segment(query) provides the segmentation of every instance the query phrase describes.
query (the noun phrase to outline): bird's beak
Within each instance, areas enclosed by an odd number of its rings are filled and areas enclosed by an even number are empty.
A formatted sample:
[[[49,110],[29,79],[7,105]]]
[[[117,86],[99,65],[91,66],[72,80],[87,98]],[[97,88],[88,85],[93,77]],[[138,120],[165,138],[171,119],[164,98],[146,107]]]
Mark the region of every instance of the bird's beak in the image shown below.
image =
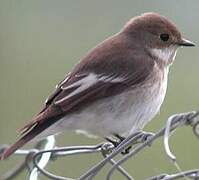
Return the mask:
[[[191,47],[195,46],[195,43],[192,42],[186,39],[182,38],[179,42],[176,43],[180,46],[184,46]]]

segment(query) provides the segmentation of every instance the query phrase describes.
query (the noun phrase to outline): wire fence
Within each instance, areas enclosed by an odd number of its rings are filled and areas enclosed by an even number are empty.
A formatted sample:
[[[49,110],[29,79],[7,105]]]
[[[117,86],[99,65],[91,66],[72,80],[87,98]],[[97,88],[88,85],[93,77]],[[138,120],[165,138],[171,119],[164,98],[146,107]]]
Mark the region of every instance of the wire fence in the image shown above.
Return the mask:
[[[186,125],[191,127],[195,135],[199,138],[199,112],[195,111],[191,112],[183,113],[173,115],[169,117],[164,128],[155,133],[145,132],[138,132],[128,137],[124,140],[116,147],[112,143],[108,142],[101,143],[93,146],[80,146],[58,147],[55,146],[55,140],[54,136],[50,136],[43,140],[37,143],[34,149],[26,150],[17,150],[14,155],[21,155],[26,157],[24,161],[20,164],[17,164],[16,168],[10,170],[2,176],[1,175],[0,179],[7,180],[13,179],[21,173],[25,169],[27,169],[29,173],[29,180],[38,180],[39,175],[42,174],[50,179],[57,180],[72,180],[76,179],[81,180],[90,180],[94,179],[106,164],[111,164],[111,167],[108,172],[106,176],[106,180],[111,180],[113,175],[115,171],[118,171],[125,179],[130,180],[134,179],[122,166],[123,163],[127,161],[134,156],[151,144],[159,138],[163,136],[164,145],[165,151],[168,157],[175,163],[176,159],[175,155],[170,150],[169,142],[171,135],[176,129]],[[52,173],[46,170],[45,169],[49,162],[58,158],[68,156],[84,154],[90,154],[93,153],[100,153],[103,157],[101,161],[96,164],[79,177],[74,178],[64,177],[59,176]],[[199,169],[194,169],[190,170],[184,171],[179,171],[179,173],[173,174],[162,174],[150,177],[146,180],[170,180],[182,178],[187,178],[197,180],[199,180]],[[121,153],[130,146],[132,147],[129,153],[116,160],[114,159]],[[7,145],[0,145],[0,153],[9,146]]]

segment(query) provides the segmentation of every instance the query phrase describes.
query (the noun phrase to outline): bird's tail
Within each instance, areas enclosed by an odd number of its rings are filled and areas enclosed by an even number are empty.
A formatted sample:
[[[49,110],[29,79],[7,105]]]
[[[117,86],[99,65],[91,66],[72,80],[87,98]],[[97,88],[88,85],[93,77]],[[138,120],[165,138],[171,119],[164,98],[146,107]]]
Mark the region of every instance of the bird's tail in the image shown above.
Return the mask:
[[[32,139],[38,134],[35,133],[29,133],[27,134],[22,137],[16,142],[8,148],[4,150],[4,151],[0,156],[0,160],[4,160],[5,159],[14,153],[17,149],[21,148],[21,147]]]
[[[46,119],[42,121],[33,121],[29,124],[25,126],[25,129],[21,129],[22,131],[22,137],[16,142],[8,148],[4,150],[4,151],[0,156],[0,160],[4,160],[5,159],[11,155],[18,149],[20,148],[28,142],[30,141],[39,134],[43,131],[49,127],[55,122],[56,122],[59,117],[55,118],[56,117],[52,118]],[[26,129],[27,128],[29,129]]]

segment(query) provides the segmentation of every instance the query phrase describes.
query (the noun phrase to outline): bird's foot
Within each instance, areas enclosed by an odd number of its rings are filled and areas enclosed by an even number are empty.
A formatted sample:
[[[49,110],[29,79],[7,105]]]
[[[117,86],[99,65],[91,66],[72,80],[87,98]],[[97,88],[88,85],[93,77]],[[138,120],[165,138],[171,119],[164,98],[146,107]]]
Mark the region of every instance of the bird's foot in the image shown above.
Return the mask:
[[[142,131],[140,132],[142,135],[138,141],[135,143],[143,143],[155,135],[156,134],[152,132],[148,132]],[[151,145],[150,143],[149,146]]]
[[[115,140],[108,138],[104,138],[109,142],[111,142],[114,146],[115,148],[118,147],[125,138],[126,137],[123,137],[118,134],[114,134],[114,135],[116,138],[116,140]],[[131,148],[133,147],[131,146],[127,147],[124,151],[121,152],[122,155],[125,155],[129,153]]]
[[[105,139],[109,142],[113,144],[115,146],[113,147],[117,147],[121,142],[121,141],[111,139],[111,138],[106,137]]]
[[[128,146],[125,150],[120,153],[123,155],[125,155],[129,153],[133,146],[134,145],[138,144],[139,143],[143,143],[149,139],[150,138],[154,136],[154,133],[150,132],[140,131],[139,133],[135,133],[135,136],[139,134],[140,132],[141,136],[137,139],[136,140],[136,141],[131,144],[133,145]],[[109,142],[113,144],[115,148],[119,146],[125,139],[125,137],[123,137],[117,134],[114,134],[114,137],[117,139],[105,138],[108,142]],[[149,146],[151,145],[150,143]]]

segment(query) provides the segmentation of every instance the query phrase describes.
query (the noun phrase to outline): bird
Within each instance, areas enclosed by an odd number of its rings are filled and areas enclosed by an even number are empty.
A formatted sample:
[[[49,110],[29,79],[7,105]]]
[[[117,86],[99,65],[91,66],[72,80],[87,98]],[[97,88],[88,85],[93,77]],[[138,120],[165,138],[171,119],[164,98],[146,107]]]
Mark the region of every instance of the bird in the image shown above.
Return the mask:
[[[28,142],[66,131],[74,131],[85,134],[105,138],[114,137],[125,137],[136,132],[143,129],[145,125],[151,121],[159,111],[165,97],[166,92],[169,69],[175,58],[178,48],[184,46],[195,46],[194,43],[182,37],[181,33],[173,22],[164,16],[154,12],[149,12],[134,17],[128,21],[120,31],[100,43],[87,54],[65,77],[56,87],[53,93],[47,99],[41,111],[32,118],[24,127],[20,129],[20,136],[18,140],[1,154],[1,160],[5,159]]]

